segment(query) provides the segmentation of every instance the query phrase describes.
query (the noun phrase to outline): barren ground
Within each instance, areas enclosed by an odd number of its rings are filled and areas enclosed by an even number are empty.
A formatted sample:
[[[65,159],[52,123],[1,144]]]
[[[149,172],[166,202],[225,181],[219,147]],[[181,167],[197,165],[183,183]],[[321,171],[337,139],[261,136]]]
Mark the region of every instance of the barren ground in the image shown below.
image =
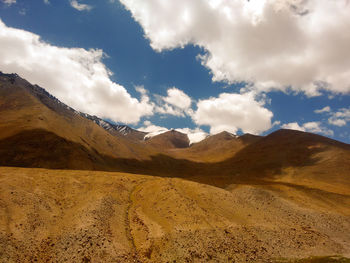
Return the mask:
[[[335,188],[330,192],[320,189],[280,182],[267,182],[263,184],[230,184],[225,189],[180,179],[118,173],[0,167],[0,262],[260,262],[293,262],[298,259],[302,262],[350,262],[344,258],[324,258],[335,254],[350,258],[350,195],[342,190],[338,194]],[[312,256],[321,258],[308,258]]]

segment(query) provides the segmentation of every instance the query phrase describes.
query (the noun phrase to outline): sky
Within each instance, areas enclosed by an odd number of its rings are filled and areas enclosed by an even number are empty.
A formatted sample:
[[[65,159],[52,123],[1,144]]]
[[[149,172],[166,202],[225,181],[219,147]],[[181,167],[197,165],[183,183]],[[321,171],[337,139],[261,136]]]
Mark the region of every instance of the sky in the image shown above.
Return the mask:
[[[350,144],[350,2],[346,0],[182,0],[0,0],[0,71],[7,73],[16,73],[30,82],[41,86],[62,101],[77,110],[101,117],[116,123],[121,123],[149,132],[174,128],[187,133],[195,140],[199,140],[207,134],[214,134],[225,130],[235,134],[249,133],[265,135],[283,127],[316,133],[345,142]]]

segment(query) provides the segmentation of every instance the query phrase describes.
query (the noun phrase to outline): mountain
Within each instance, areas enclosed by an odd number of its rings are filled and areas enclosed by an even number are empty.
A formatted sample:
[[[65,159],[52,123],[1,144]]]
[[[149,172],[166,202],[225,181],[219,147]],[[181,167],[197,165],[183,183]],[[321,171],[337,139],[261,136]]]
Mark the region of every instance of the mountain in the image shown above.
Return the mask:
[[[110,170],[151,174],[161,176],[180,176],[192,178],[199,172],[203,175],[202,180],[208,175],[214,174],[235,180],[234,174],[243,174],[250,177],[259,173],[260,178],[272,177],[278,175],[304,170],[309,172],[322,174],[322,169],[331,169],[336,175],[338,170],[348,169],[348,161],[344,156],[348,156],[349,146],[318,135],[289,130],[281,130],[264,137],[247,134],[238,136],[225,132],[210,136],[200,142],[190,145],[187,135],[174,130],[169,131],[144,140],[145,133],[134,130],[127,126],[112,124],[97,117],[78,112],[61,102],[37,85],[32,85],[15,74],[0,74],[0,164],[11,166],[55,168]]]
[[[91,120],[58,100],[37,85],[32,85],[25,80],[14,74],[0,74],[0,131],[0,161],[1,165],[28,166],[52,168],[91,169],[107,170],[119,168],[105,160],[115,158],[134,159],[139,160],[148,158],[154,152],[137,141],[129,139],[117,131],[118,126],[114,126],[108,131],[95,123],[98,119]],[[139,134],[131,130],[131,134]],[[126,127],[123,131],[129,131]]]
[[[188,148],[190,144],[189,138],[186,134],[179,132],[175,130],[171,130],[169,131],[168,131],[152,137],[146,140],[146,144],[147,144],[162,150],[168,149],[183,148]]]
[[[241,136],[237,136],[225,131],[223,132],[209,136],[203,140],[197,143],[192,144],[189,148],[185,149],[180,149],[176,151],[169,152],[168,154],[177,158],[184,158],[192,161],[199,162],[205,162],[214,163],[223,161],[231,157],[240,150],[246,146],[260,139],[262,137],[253,135],[247,134]]]
[[[91,120],[106,130],[113,135],[118,136],[123,136],[131,140],[136,140],[143,141],[147,133],[133,129],[126,125],[114,124],[105,120],[102,119],[96,116],[92,116],[88,114],[79,112],[79,114],[84,117],[90,120]]]
[[[169,131],[144,140],[145,134],[124,125],[112,124],[97,117],[78,112],[61,102],[37,85],[33,85],[15,74],[0,74],[0,164],[10,166],[81,169],[110,170],[151,174],[161,176],[178,176],[195,178],[198,173],[202,174],[202,181],[209,176],[213,179],[212,174],[225,177],[229,180],[236,180],[235,174],[242,174],[248,178],[258,177],[261,179],[279,177],[294,173],[311,174],[323,174],[322,169],[331,170],[333,174],[341,176],[349,167],[349,145],[314,134],[290,130],[280,130],[264,137],[247,134],[238,136],[225,132],[210,136],[200,142],[190,145],[187,135],[174,130]]]
[[[27,91],[37,98],[46,106],[54,111],[64,114],[77,114],[94,122],[112,134],[117,136],[120,135],[124,136],[127,138],[134,139],[143,140],[147,133],[143,132],[133,129],[126,125],[114,124],[110,122],[101,119],[101,118],[77,111],[65,104],[49,93],[44,89],[37,85],[32,85],[23,79],[22,79],[16,74],[5,74],[0,71],[0,75],[3,81],[8,81],[12,84],[20,84],[27,88]]]
[[[33,85],[14,74],[0,74],[0,262],[275,262],[349,262],[350,254],[350,173],[350,145],[315,134],[291,130],[279,130],[266,136],[244,135],[238,136],[225,132],[210,136],[200,142],[189,145],[188,135],[172,130],[144,140],[144,133],[79,112],[64,104],[37,85]]]
[[[305,132],[292,130],[282,129],[260,138],[255,137],[249,138],[250,143],[236,152],[233,156],[213,165],[207,169],[207,175],[199,177],[197,176],[193,180],[212,184],[223,187],[242,182],[255,182],[268,181],[288,183],[313,188],[336,192],[349,194],[350,186],[350,145],[339,142],[323,136]],[[211,175],[218,170],[221,170],[220,176],[214,179]]]

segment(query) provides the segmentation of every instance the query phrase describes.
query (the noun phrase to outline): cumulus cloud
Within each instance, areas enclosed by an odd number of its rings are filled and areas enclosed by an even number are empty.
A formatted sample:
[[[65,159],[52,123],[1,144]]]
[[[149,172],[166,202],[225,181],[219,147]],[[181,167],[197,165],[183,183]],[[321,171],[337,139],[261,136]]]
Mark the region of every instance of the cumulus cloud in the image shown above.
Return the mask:
[[[350,121],[350,108],[342,108],[337,111],[338,112],[333,112],[332,111],[331,116],[328,120],[328,122],[329,124],[341,127],[347,125],[347,122]]]
[[[332,109],[328,106],[323,107],[325,108],[315,110],[314,112],[318,114],[330,112],[331,110]]]
[[[39,36],[27,31],[7,27],[0,19],[0,70],[11,73],[17,73],[24,78],[31,82],[39,85],[45,88],[52,94],[65,103],[80,111],[110,119],[117,122],[132,123],[137,123],[142,116],[153,115],[153,104],[149,102],[149,98],[145,92],[140,90],[141,94],[141,99],[133,98],[124,87],[110,80],[111,73],[102,62],[103,56],[102,50],[87,50],[80,48],[67,48],[54,46],[42,41]]]
[[[16,0],[2,0],[3,3],[9,6],[16,3]]]
[[[180,109],[179,109],[167,104],[163,104],[161,105],[157,105],[155,108],[155,112],[162,114],[169,115],[173,115],[179,117],[185,117],[185,113]]]
[[[165,97],[157,95],[159,107],[158,105],[155,110],[159,113],[163,114],[176,115],[174,116],[184,117],[186,113],[187,114],[192,114],[191,106],[192,102],[191,98],[181,90],[174,87],[173,87],[167,90],[167,96]]]
[[[294,122],[290,123],[282,125],[282,128],[290,129],[308,132],[315,133],[317,133],[329,136],[333,136],[334,134],[334,132],[333,131],[322,126],[320,122],[307,122],[300,126],[297,122]]]
[[[182,91],[178,89],[173,87],[173,88],[167,90],[167,92],[168,96],[164,98],[164,101],[179,108],[184,110],[188,109],[191,105],[191,98]]]
[[[48,0],[43,0],[45,4],[50,4],[50,1]]]
[[[227,131],[235,133],[240,129],[245,133],[249,133],[258,134],[271,128],[271,119],[273,116],[272,112],[265,108],[264,107],[264,101],[257,101],[253,93],[236,94],[226,93],[222,93],[218,97],[201,100],[197,103],[197,108],[192,117],[194,121],[197,125],[206,125],[210,126],[210,133],[213,134],[223,131]]]
[[[73,8],[79,11],[90,11],[92,8],[92,6],[85,4],[80,3],[76,0],[70,0],[70,3]]]
[[[252,0],[248,1],[240,0],[225,1],[221,0],[179,0],[175,1],[153,0],[120,0],[131,13],[133,17],[143,28],[146,36],[150,41],[152,48],[158,51],[180,47],[191,44],[203,47],[206,52],[199,56],[204,66],[211,70],[214,81],[225,81],[230,83],[241,82],[246,82],[250,84],[250,88],[260,91],[283,90],[292,89],[296,91],[302,91],[311,96],[319,95],[322,90],[326,90],[336,93],[350,93],[350,53],[348,49],[350,42],[349,26],[350,22],[350,5],[348,0]]]

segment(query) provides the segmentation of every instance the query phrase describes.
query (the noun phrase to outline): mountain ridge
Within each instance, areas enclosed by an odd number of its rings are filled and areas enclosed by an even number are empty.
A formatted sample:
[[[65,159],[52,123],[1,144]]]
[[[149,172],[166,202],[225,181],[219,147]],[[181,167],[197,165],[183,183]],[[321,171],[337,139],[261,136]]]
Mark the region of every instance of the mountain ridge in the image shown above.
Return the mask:
[[[177,163],[187,163],[182,170],[189,176],[193,175],[196,166],[204,167],[206,163],[231,167],[234,161],[239,167],[239,156],[252,163],[260,163],[253,160],[249,161],[252,157],[259,158],[255,153],[263,143],[272,139],[283,145],[289,140],[296,140],[289,146],[300,145],[300,151],[308,152],[306,144],[314,140],[323,142],[325,137],[296,131],[292,131],[288,134],[279,138],[278,134],[286,134],[283,130],[272,133],[266,136],[259,136],[248,134],[238,136],[225,132],[210,136],[201,141],[190,146],[187,135],[174,130],[163,133],[145,140],[141,139],[145,134],[123,125],[113,125],[97,117],[78,112],[66,105],[37,85],[32,85],[15,74],[1,74],[0,96],[4,98],[0,105],[3,114],[0,120],[0,127],[2,131],[2,138],[6,137],[6,133],[13,135],[24,130],[35,130],[32,134],[36,134],[36,130],[48,130],[47,136],[52,138],[52,133],[58,136],[55,140],[65,140],[72,141],[72,152],[79,151],[81,145],[84,152],[88,152],[85,158],[89,167],[111,170],[125,169],[127,163],[133,167],[144,167],[149,172],[144,165],[149,165],[155,169],[157,168],[148,161],[153,160],[165,174],[171,170],[166,168],[171,162],[170,168]],[[107,165],[104,169],[101,160],[96,167],[92,162],[103,159],[108,159],[108,163],[117,163],[123,167],[119,169],[113,165]],[[346,144],[339,142],[333,143],[334,147],[347,148]],[[128,138],[120,132],[128,130],[133,137]],[[264,153],[263,149],[269,149],[269,144],[260,150],[260,154]],[[148,160],[142,164],[132,160]],[[274,159],[278,160],[280,153],[276,154]],[[251,154],[244,154],[251,148]],[[79,167],[73,166],[69,168],[79,169]],[[229,172],[232,168],[223,170]],[[279,150],[283,155],[283,148]],[[6,148],[2,153],[6,154]],[[14,154],[13,158],[18,158]],[[64,164],[60,167],[64,169]],[[140,173],[142,169],[136,171]]]

